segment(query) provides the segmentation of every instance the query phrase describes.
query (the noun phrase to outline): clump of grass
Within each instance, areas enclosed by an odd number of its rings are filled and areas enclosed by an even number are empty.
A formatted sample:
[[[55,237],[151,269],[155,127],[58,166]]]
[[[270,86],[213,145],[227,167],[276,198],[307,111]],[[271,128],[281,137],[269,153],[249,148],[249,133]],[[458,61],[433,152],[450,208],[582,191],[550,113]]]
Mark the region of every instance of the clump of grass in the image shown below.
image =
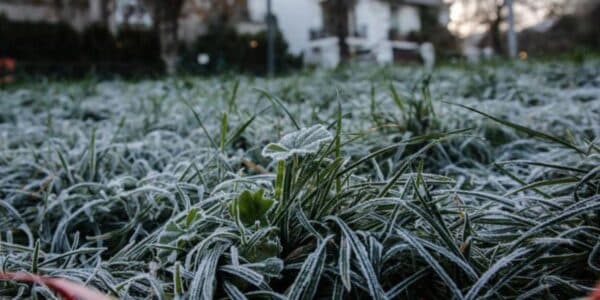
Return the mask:
[[[600,215],[600,148],[598,144],[600,99],[566,103],[563,97],[595,87],[593,82],[558,90],[544,83],[523,93],[541,100],[534,108],[516,97],[488,99],[461,98],[465,89],[485,89],[489,82],[463,78],[478,75],[444,68],[415,90],[396,90],[408,85],[389,85],[390,80],[412,82],[414,71],[400,68],[343,73],[340,79],[323,72],[273,80],[270,91],[259,88],[267,83],[242,78],[236,81],[175,79],[139,83],[101,82],[96,84],[46,83],[27,89],[1,92],[0,113],[0,237],[0,272],[24,272],[68,279],[122,299],[193,299],[230,298],[313,299],[395,299],[564,298],[588,295],[600,273]],[[0,297],[56,298],[46,285],[0,282]],[[536,83],[557,66],[528,64],[521,80]],[[521,66],[494,69],[495,93],[511,93],[500,82]],[[563,81],[570,82],[580,68],[562,63]],[[339,101],[321,102],[318,97],[336,85]],[[387,130],[376,124],[383,120],[400,126]],[[102,118],[85,117],[88,109]],[[584,69],[595,76],[600,68]],[[304,99],[284,99],[297,94]]]

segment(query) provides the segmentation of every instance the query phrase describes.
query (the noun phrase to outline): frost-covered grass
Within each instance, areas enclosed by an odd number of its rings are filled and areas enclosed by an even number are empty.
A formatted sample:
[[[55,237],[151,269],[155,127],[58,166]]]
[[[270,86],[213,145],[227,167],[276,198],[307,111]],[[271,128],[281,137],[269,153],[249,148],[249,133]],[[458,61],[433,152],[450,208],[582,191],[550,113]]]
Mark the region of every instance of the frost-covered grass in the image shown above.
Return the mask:
[[[600,60],[580,64],[523,64],[493,68],[439,69],[430,78],[420,70],[404,68],[372,69],[357,66],[335,72],[316,72],[267,81],[247,78],[180,78],[130,83],[121,81],[60,83],[34,83],[0,92],[0,272],[23,271],[78,281],[121,299],[223,298],[298,299],[324,298],[427,299],[531,298],[558,299],[587,295],[600,274]],[[0,297],[55,297],[45,286],[0,282]]]

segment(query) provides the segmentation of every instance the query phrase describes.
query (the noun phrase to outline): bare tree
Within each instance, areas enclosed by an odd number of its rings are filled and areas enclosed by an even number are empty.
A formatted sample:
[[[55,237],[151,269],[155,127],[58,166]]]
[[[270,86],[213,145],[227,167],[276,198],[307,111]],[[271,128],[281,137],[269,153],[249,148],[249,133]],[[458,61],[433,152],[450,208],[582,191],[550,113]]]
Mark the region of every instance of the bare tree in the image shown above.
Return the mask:
[[[488,36],[486,38],[492,48],[498,53],[503,53],[503,44],[501,40],[501,24],[504,22],[505,18],[503,11],[506,4],[504,0],[457,0],[454,2],[459,2],[462,7],[463,14],[461,20],[459,21],[461,26],[467,26],[472,27],[483,26],[487,27]]]
[[[153,18],[153,22],[154,30],[158,33],[161,51],[161,58],[164,62],[167,74],[174,74],[177,66],[179,42],[178,35],[178,23],[184,1],[185,0],[141,0],[141,3],[150,11]]]
[[[341,60],[347,60],[350,56],[350,49],[346,39],[350,35],[349,24],[349,18],[356,4],[356,0],[324,0],[322,4],[325,17],[324,18],[325,29],[338,38],[338,43]]]
[[[159,36],[161,52],[161,57],[165,65],[167,74],[171,74],[175,73],[177,64],[179,43],[178,34],[178,23],[184,1],[185,0],[143,0],[152,7],[155,28],[158,32]]]
[[[473,27],[482,26],[487,27],[487,38],[486,42],[493,48],[496,53],[506,53],[505,45],[502,37],[503,33],[503,27],[507,20],[508,13],[507,10],[507,1],[503,0],[455,0],[454,2],[460,3],[462,7],[461,25]],[[543,12],[547,15],[553,15],[569,2],[565,0],[519,0],[515,2],[517,18],[523,20],[529,17],[534,13]]]
[[[112,10],[114,10],[115,2],[115,0],[99,0],[100,2],[100,10],[101,20],[104,24],[108,24],[108,23],[110,16]]]
[[[69,3],[64,0],[52,0],[52,3],[54,7],[55,12],[59,20],[59,21],[64,22],[68,20],[69,18],[68,10],[69,8]]]

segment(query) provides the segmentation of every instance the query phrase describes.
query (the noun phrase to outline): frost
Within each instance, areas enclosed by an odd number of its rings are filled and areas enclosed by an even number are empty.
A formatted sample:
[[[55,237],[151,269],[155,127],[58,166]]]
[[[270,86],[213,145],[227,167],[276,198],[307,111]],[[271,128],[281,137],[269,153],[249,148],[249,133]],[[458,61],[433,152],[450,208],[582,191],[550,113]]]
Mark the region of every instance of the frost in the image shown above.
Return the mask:
[[[333,137],[323,125],[316,125],[309,128],[303,128],[297,131],[287,134],[277,143],[272,143],[268,145],[263,149],[262,154],[263,156],[271,158],[275,160],[285,160],[294,155],[303,156],[312,153],[316,153],[322,144],[332,141]]]
[[[163,292],[171,296],[176,270],[180,270],[182,287],[191,288],[195,276],[224,279],[213,287],[225,297],[224,285],[257,294],[288,290],[288,286],[269,287],[271,277],[279,283],[293,283],[298,272],[281,272],[289,267],[299,271],[320,240],[333,233],[335,243],[328,245],[322,285],[334,284],[339,243],[339,230],[323,217],[334,214],[358,232],[357,246],[364,243],[364,251],[354,247],[348,266],[355,297],[368,297],[365,279],[358,264],[361,252],[371,259],[388,291],[414,273],[425,278],[413,277],[416,286],[435,285],[440,293],[447,290],[424,261],[414,264],[414,250],[384,224],[394,219],[420,243],[427,240],[423,254],[432,256],[445,269],[456,269],[461,277],[465,266],[478,266],[478,275],[509,254],[512,241],[526,234],[530,237],[518,247],[556,247],[551,266],[540,265],[542,260],[527,256],[532,265],[524,270],[505,270],[521,276],[523,286],[535,290],[540,277],[566,278],[584,291],[590,282],[561,272],[575,258],[583,258],[582,269],[596,243],[594,230],[584,233],[597,211],[597,188],[600,184],[592,171],[600,162],[597,146],[600,135],[600,60],[581,63],[527,63],[466,68],[439,67],[433,72],[429,86],[436,127],[428,129],[434,133],[471,128],[469,132],[440,140],[397,177],[404,160],[423,145],[399,143],[417,135],[405,126],[404,115],[411,117],[410,107],[401,112],[389,91],[392,82],[403,99],[413,96],[418,104],[423,98],[419,85],[427,72],[419,67],[375,69],[364,66],[312,72],[269,79],[242,77],[178,77],[137,81],[38,81],[0,90],[0,260],[4,270],[31,272],[34,244],[40,243],[39,262],[44,274],[85,281],[104,292],[119,286],[117,298],[144,299]],[[448,102],[463,104],[514,123],[555,135],[590,151],[586,155],[515,131]],[[331,143],[337,125],[338,101],[341,105],[341,161],[330,155],[317,163],[300,164],[290,173],[278,173],[277,162],[299,155],[308,160]],[[236,221],[227,209],[244,191],[261,192],[274,203],[256,210],[258,216]],[[582,178],[593,175],[588,184],[569,183],[545,185],[518,191],[526,184],[564,177]],[[512,299],[522,292],[512,281],[492,295]],[[24,290],[16,286],[0,290],[0,298],[11,298],[40,289]],[[274,107],[255,89],[268,90],[286,108]],[[158,263],[163,271],[148,275],[149,263]],[[458,280],[464,293],[476,280]],[[308,128],[298,130],[288,115]],[[469,261],[457,264],[462,259],[457,246]],[[571,191],[579,187],[578,201]],[[444,223],[449,230],[437,231]]]

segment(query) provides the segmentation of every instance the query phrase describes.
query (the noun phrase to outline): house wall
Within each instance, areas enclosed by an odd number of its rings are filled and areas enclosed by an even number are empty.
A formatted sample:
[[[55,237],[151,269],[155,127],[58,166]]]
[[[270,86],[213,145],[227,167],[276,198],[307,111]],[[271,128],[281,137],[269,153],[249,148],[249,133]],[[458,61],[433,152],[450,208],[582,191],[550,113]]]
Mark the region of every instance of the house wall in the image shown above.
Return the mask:
[[[441,26],[447,27],[450,21],[450,5],[448,4],[444,4],[440,6],[439,9],[438,21]]]
[[[389,29],[396,26],[402,33],[408,33],[412,31],[420,31],[422,27],[419,9],[418,5],[400,5],[393,15],[389,2],[375,0],[357,0],[353,21],[357,29],[365,27],[367,33],[365,45],[377,51],[389,48],[388,35]],[[323,27],[323,14],[320,4],[321,0],[272,0],[273,12],[277,17],[280,29],[289,45],[289,51],[293,54],[297,55],[308,51],[311,45],[309,33],[310,29],[318,29]],[[264,22],[266,14],[266,0],[247,0],[251,22]],[[419,4],[441,4],[441,0],[414,1]],[[446,19],[447,15],[440,13],[440,23]]]
[[[379,1],[367,0],[359,0],[355,8],[355,24],[357,28],[366,27],[366,46],[370,48],[376,48],[387,41],[388,37],[388,32],[391,25],[391,14],[390,5],[387,3]]]
[[[394,14],[393,19],[397,26],[396,29],[402,34],[407,34],[411,32],[416,32],[421,31],[422,27],[419,9],[418,7],[406,5],[401,5]]]
[[[371,50],[371,54],[377,63],[384,64],[393,62],[393,46],[389,39],[389,33],[390,29],[398,29],[401,34],[407,34],[412,31],[420,31],[422,28],[419,7],[414,5],[401,5],[393,9],[389,3],[381,1],[365,0],[359,0],[355,9],[355,25],[357,28],[366,27],[367,36],[364,39],[364,43],[360,48],[366,48]]]

